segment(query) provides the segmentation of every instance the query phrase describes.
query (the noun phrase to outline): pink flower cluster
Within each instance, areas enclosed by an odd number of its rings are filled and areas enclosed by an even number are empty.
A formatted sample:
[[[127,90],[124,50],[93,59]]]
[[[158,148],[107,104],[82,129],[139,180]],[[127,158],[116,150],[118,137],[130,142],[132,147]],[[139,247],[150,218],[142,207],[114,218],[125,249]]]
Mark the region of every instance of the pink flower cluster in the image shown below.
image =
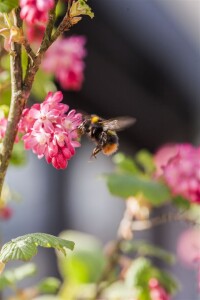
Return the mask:
[[[85,65],[82,59],[86,56],[86,51],[84,47],[86,41],[85,37],[81,36],[72,36],[72,37],[61,39],[56,40],[54,44],[47,51],[43,60],[42,67],[45,72],[54,74],[57,80],[63,89],[80,90],[84,77],[83,73]]]
[[[65,114],[69,109],[68,105],[60,103],[64,97],[60,91],[53,93],[49,92],[43,103],[34,104],[30,109],[26,108],[23,112],[23,114],[19,124],[19,131],[25,133],[23,137],[25,149],[30,149],[40,158],[45,157],[47,162],[52,164],[56,169],[63,169],[67,167],[68,161],[75,153],[75,148],[80,146],[78,139],[77,127],[79,126],[82,120],[82,115],[73,110],[69,111],[67,115]]]
[[[151,278],[149,281],[150,296],[152,300],[169,300],[170,298],[169,294],[166,291],[160,284],[158,280],[155,278]]]
[[[174,195],[180,195],[192,202],[200,203],[200,147],[194,147],[189,144],[178,144],[170,147],[168,145],[166,149],[162,148],[161,150],[162,155],[157,154],[157,158],[160,156],[160,160],[159,164],[157,159],[157,167],[161,167],[159,170],[159,175],[161,174]],[[160,164],[163,159],[163,165]],[[164,150],[168,149],[169,152]],[[162,168],[162,174],[160,173]]]
[[[54,4],[54,0],[20,0],[20,5],[21,9],[20,16],[23,20],[24,18],[28,24],[35,24],[39,22],[45,23],[46,22],[48,18],[48,14],[49,10],[53,8]]]

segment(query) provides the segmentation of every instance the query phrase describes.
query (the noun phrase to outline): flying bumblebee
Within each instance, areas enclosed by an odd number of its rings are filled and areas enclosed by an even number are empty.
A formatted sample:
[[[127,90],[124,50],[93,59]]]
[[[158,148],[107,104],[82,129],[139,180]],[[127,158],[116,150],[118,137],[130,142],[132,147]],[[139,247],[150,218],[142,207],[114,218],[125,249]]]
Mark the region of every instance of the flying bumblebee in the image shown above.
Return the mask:
[[[118,136],[116,132],[124,129],[125,128],[130,126],[135,123],[135,119],[131,117],[120,117],[106,120],[96,115],[91,115],[87,116],[83,116],[83,121],[78,128],[79,136],[86,135],[93,140],[96,145],[97,146],[93,149],[91,157],[96,157],[97,154],[102,151],[102,153],[108,156],[116,152],[119,144],[118,140]]]

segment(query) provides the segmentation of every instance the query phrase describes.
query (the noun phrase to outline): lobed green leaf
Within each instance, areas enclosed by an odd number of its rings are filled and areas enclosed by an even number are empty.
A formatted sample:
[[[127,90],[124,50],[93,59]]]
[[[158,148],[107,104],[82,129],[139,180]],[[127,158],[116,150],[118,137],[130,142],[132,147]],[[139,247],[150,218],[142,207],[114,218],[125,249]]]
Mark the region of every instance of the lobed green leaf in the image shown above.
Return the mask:
[[[74,246],[74,242],[62,239],[49,234],[43,233],[31,233],[33,234],[28,234],[17,238],[12,240],[4,245],[1,250],[0,253],[0,261],[4,263],[6,263],[12,260],[19,260],[28,261],[34,256],[37,254],[37,247],[39,246],[49,248],[54,248],[61,251],[65,256],[66,252],[66,248],[72,250],[73,250]]]
[[[141,194],[154,205],[157,206],[161,205],[166,202],[169,201],[170,197],[170,193],[168,189],[165,185],[160,182],[149,179],[140,176],[134,176],[130,174],[118,174],[112,173],[105,176],[107,182],[108,188],[111,193],[112,194],[126,199],[127,198],[131,196],[136,196],[139,194]]]

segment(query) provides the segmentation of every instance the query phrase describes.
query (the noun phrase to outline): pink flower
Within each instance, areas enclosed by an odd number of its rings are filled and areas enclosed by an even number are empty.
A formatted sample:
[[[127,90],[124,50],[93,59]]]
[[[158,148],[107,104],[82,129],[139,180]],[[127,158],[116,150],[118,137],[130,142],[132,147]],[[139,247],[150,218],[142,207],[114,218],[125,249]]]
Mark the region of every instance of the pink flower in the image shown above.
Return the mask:
[[[178,255],[183,262],[187,265],[193,268],[198,260],[200,263],[200,229],[198,228],[192,228],[185,231],[180,235],[177,245],[177,251]]]
[[[156,168],[156,176],[160,177],[163,173],[163,170],[166,165],[172,157],[173,157],[177,154],[179,146],[176,144],[167,144],[158,149],[159,150],[155,153],[154,157],[154,161]]]
[[[75,153],[75,148],[79,146],[77,129],[82,121],[82,115],[73,110],[69,111],[67,115],[65,114],[69,109],[68,105],[60,103],[63,97],[62,93],[58,91],[55,93],[50,92],[42,104],[35,104],[30,109],[26,108],[23,113],[22,118],[19,124],[19,131],[25,133],[23,137],[25,149],[30,149],[40,158],[45,157],[47,162],[52,164],[56,169],[63,169],[67,167],[68,161]]]
[[[41,24],[33,24],[35,25],[30,25],[26,27],[26,32],[27,38],[30,44],[31,43],[35,43],[37,44],[41,42],[43,38],[45,30],[45,26]]]
[[[1,142],[5,135],[7,124],[8,122],[7,118],[6,118],[3,116],[1,116],[0,119],[0,142]],[[15,143],[18,143],[19,139],[18,134],[15,139]]]
[[[0,120],[0,140],[2,140],[4,138],[7,124],[7,119],[5,117],[1,117]]]
[[[155,278],[151,278],[149,281],[150,296],[152,300],[170,300],[170,296],[169,295],[164,288],[160,285],[159,281]]]
[[[200,203],[200,148],[196,148],[189,144],[181,144],[176,146],[175,152],[174,151],[173,155],[163,167],[163,177],[168,185],[171,189],[174,195],[180,195],[192,202]],[[174,155],[176,151],[177,153]]]
[[[48,50],[45,55],[42,65],[42,68],[48,73],[56,74],[54,75],[58,81],[63,89],[80,90],[84,78],[83,73],[85,65],[82,59],[86,56],[86,51],[84,47],[86,41],[85,37],[77,36],[68,38],[62,39],[57,40]]]
[[[46,22],[48,18],[48,14],[49,10],[53,8],[54,4],[54,0],[20,0],[20,5],[21,9],[20,16],[23,20],[24,18],[28,24],[35,24],[40,22],[44,23]]]
[[[200,229],[198,228],[191,228],[184,232],[183,232],[179,238],[177,245],[177,253],[183,263],[190,267],[196,267],[197,269],[197,276],[198,288],[200,292]]]

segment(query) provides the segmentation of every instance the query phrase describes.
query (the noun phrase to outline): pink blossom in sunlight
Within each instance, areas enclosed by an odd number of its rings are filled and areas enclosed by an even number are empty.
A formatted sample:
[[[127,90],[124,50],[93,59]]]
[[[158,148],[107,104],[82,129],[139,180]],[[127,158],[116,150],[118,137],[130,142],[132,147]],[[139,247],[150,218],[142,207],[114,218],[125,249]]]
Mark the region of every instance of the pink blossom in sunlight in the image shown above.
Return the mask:
[[[170,300],[170,296],[164,288],[160,285],[159,281],[155,278],[151,278],[149,281],[149,285],[150,293],[151,300]]]
[[[85,66],[83,59],[86,55],[86,51],[84,47],[86,41],[85,37],[81,36],[75,36],[67,38],[58,39],[47,51],[43,60],[42,67],[45,72],[55,74],[55,77],[63,89],[76,90],[80,90],[83,82],[84,77],[83,73]]]
[[[192,202],[200,203],[200,147],[194,147],[189,144],[177,144],[175,149],[171,149],[172,157],[168,156],[168,161],[164,160],[164,165],[162,166],[163,172],[162,176],[171,190],[174,195],[178,195],[182,196],[188,200]]]
[[[47,162],[52,164],[56,169],[63,169],[67,167],[68,161],[75,153],[75,148],[79,146],[77,129],[82,121],[82,115],[73,110],[68,112],[69,106],[60,102],[62,101],[63,97],[62,93],[58,91],[55,93],[49,92],[43,103],[33,105],[30,109],[26,108],[23,112],[22,118],[19,124],[19,131],[25,134],[23,137],[25,149],[30,149],[40,158],[45,157]]]
[[[20,16],[23,20],[24,18],[28,24],[33,24],[40,23],[40,22],[44,23],[46,22],[48,18],[48,14],[49,10],[53,8],[54,4],[54,0],[20,0],[20,5],[21,9]]]

